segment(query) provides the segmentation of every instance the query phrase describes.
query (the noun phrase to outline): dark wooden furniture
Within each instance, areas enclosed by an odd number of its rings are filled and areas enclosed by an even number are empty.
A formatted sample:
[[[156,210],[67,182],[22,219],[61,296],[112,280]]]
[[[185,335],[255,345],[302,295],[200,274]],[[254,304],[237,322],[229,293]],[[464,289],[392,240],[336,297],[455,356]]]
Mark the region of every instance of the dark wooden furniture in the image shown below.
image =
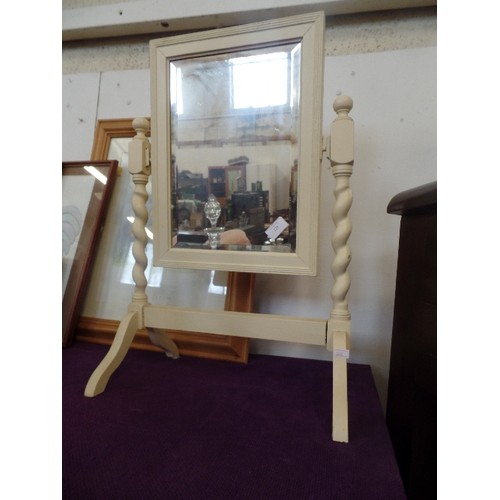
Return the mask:
[[[437,299],[436,295],[437,243],[437,183],[433,182],[399,194],[390,201],[387,210],[389,214],[396,214],[401,216],[392,342],[386,420],[403,481],[409,499],[436,499],[437,435],[436,429],[437,383]]]
[[[208,168],[208,193],[214,195],[218,199],[220,203],[224,202],[227,195],[226,176],[226,169],[224,166],[220,167],[213,166]]]

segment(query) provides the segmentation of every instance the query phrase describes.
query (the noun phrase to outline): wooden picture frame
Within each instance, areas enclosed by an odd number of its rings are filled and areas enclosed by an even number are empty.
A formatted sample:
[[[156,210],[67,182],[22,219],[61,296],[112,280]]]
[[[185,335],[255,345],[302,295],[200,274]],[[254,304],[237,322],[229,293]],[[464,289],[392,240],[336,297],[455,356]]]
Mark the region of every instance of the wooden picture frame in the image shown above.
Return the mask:
[[[62,343],[64,348],[72,344],[75,334],[75,330],[83,303],[92,265],[95,255],[99,238],[104,224],[106,213],[116,177],[118,161],[62,162],[62,285]]]
[[[248,360],[249,340],[245,338],[223,335],[213,335],[196,332],[185,332],[168,330],[170,337],[176,342],[181,355],[246,363]],[[96,128],[91,156],[92,160],[99,161],[107,160],[113,139],[122,138],[133,138],[135,134],[132,124],[133,118],[123,119],[103,119],[98,121]],[[227,290],[225,299],[224,310],[230,311],[253,312],[255,277],[254,273],[228,273]],[[120,321],[90,317],[80,317],[77,328],[77,340],[106,345],[111,345]],[[153,351],[161,351],[161,349],[151,343],[146,330],[138,330],[130,347],[137,349]]]

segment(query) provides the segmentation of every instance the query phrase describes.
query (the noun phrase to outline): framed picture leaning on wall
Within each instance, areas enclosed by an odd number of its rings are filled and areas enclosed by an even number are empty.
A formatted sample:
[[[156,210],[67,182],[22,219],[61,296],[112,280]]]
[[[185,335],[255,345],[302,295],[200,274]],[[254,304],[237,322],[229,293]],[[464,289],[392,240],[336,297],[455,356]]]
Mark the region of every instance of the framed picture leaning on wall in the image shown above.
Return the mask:
[[[131,252],[132,236],[130,227],[133,216],[131,201],[134,186],[128,168],[128,144],[136,133],[132,126],[133,118],[121,119],[102,119],[97,122],[91,159],[96,161],[117,160],[119,171],[108,208],[106,224],[96,254],[80,316],[77,323],[75,340],[107,345],[111,345],[119,325],[119,321],[133,292],[134,286],[132,276],[133,257]],[[148,298],[159,304],[176,307],[193,307],[196,303],[200,308],[246,312],[253,312],[255,273],[232,273],[197,270],[152,268],[152,246],[149,240],[146,250],[148,261],[146,272],[148,279]],[[187,332],[167,330],[168,334],[176,343],[182,356],[190,356],[248,363],[249,339],[242,337],[206,334],[197,331]],[[134,338],[130,347],[163,352],[160,348],[152,344],[145,329],[140,329]],[[148,221],[148,229],[152,229],[151,216]],[[148,204],[152,202],[152,197],[148,197]]]
[[[73,340],[75,329],[77,323],[101,232],[104,225],[106,213],[116,177],[118,161],[110,161],[62,162],[62,341],[63,347],[69,346]]]

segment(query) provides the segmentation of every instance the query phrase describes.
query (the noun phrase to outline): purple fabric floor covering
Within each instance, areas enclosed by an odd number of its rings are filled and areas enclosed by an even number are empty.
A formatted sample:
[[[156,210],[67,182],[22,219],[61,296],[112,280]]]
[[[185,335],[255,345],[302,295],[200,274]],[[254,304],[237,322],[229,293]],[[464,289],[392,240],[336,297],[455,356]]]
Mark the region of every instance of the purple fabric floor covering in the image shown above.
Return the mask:
[[[349,364],[348,372],[350,443],[344,444],[331,442],[331,362],[251,354],[248,365],[183,357],[174,361],[159,353],[130,350],[122,364],[112,376],[104,393],[94,398],[86,398],[83,394],[88,378],[107,352],[107,347],[79,342],[63,351],[62,426],[63,500],[248,499],[310,499],[389,500],[406,498],[369,366]]]

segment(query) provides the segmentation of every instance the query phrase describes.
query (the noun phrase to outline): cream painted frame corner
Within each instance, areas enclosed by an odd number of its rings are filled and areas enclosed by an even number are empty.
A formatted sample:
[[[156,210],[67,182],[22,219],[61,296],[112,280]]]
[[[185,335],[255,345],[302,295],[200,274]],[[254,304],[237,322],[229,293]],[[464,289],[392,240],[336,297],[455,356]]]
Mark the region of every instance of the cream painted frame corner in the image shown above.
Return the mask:
[[[153,244],[154,262],[156,266],[245,272],[302,275],[316,275],[317,269],[320,173],[322,154],[322,113],[325,15],[323,11],[280,19],[159,39],[150,41],[152,114],[151,129],[151,158],[153,194],[155,202],[153,209],[153,228],[155,237]],[[292,40],[302,42],[299,161],[297,224],[297,237],[296,251],[292,253],[189,249],[172,247],[171,234],[172,226],[170,204],[172,159],[169,139],[171,118],[168,92],[169,84],[169,61],[178,58],[251,47],[270,46]]]

